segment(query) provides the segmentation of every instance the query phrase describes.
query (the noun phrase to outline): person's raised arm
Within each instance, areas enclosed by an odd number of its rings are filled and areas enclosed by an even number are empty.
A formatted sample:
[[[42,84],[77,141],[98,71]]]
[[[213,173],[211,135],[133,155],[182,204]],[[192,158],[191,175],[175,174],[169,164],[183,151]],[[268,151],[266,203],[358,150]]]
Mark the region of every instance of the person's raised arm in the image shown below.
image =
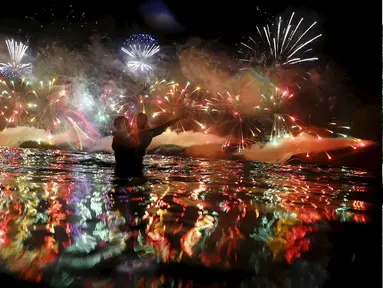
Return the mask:
[[[179,116],[155,128],[151,129],[153,133],[153,137],[160,135],[169,127],[171,126],[180,120],[183,116],[181,116],[183,115]]]

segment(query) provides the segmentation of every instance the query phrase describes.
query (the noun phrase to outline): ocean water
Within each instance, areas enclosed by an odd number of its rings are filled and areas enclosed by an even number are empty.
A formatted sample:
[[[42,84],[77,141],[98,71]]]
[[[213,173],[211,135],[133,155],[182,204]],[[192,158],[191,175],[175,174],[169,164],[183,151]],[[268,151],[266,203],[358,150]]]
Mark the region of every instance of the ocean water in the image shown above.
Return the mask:
[[[362,230],[371,221],[373,204],[371,195],[378,192],[373,184],[377,178],[368,171],[344,167],[323,167],[304,165],[285,165],[245,161],[207,160],[173,156],[146,156],[144,179],[115,180],[113,175],[114,159],[112,154],[38,149],[0,148],[0,268],[2,272],[17,278],[55,287],[321,287],[334,277],[340,265],[352,265],[358,255]],[[339,241],[339,233],[345,236]]]

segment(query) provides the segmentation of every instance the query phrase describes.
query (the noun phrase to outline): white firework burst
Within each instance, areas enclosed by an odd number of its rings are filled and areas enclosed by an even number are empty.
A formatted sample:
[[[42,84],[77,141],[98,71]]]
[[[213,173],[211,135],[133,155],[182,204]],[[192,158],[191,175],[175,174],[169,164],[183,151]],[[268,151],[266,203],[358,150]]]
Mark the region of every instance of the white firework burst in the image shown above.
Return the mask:
[[[32,63],[22,63],[22,60],[25,55],[25,53],[28,48],[29,47],[21,42],[17,42],[12,39],[5,41],[7,46],[10,58],[10,61],[6,63],[0,63],[0,72],[5,75],[13,77],[14,76],[19,76],[30,73],[32,68]]]
[[[127,67],[134,72],[142,73],[146,73],[150,72],[154,69],[154,65],[153,57],[160,51],[160,47],[157,42],[154,38],[147,34],[134,34],[125,42],[126,48],[123,46],[122,51],[128,56]]]
[[[309,56],[309,52],[313,52],[309,45],[323,35],[319,34],[313,37],[311,35],[312,28],[318,23],[316,22],[312,23],[307,29],[303,28],[303,18],[301,18],[297,24],[294,18],[295,13],[293,12],[288,22],[283,21],[282,17],[279,17],[275,23],[261,27],[256,27],[257,32],[254,37],[250,37],[245,41],[240,43],[240,48],[238,52],[242,55],[240,61],[246,63],[250,66],[257,66],[274,67],[297,64],[305,62],[314,61],[318,60],[318,57]]]

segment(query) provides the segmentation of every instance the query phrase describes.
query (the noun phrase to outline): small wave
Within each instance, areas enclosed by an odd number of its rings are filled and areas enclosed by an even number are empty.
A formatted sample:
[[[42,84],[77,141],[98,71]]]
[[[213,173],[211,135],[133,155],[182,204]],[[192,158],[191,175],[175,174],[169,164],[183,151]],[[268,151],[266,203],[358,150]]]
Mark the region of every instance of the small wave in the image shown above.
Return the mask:
[[[269,142],[262,146],[255,144],[237,155],[243,155],[248,160],[266,162],[274,162],[285,163],[291,156],[306,153],[314,153],[337,150],[349,147],[354,147],[354,149],[360,149],[371,145],[375,142],[364,140],[357,140],[353,138],[320,138],[307,135],[304,135],[293,138],[288,138],[280,140],[277,144]]]

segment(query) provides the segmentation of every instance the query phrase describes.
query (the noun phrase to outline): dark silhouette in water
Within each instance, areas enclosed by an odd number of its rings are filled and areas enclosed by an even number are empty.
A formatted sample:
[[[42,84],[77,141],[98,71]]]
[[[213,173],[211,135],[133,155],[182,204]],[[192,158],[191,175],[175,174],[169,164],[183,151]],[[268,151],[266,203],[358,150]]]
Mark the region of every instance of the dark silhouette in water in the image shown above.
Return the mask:
[[[45,288],[49,288],[50,286],[45,283],[37,283],[24,280],[22,280],[12,275],[11,275],[1,272],[0,275],[0,281],[1,281],[8,284],[3,285],[6,287],[14,286],[17,287],[25,287],[36,288],[40,288],[44,287]]]
[[[139,163],[136,152],[136,149],[138,145],[137,141],[132,137],[131,133],[131,128],[126,118],[122,116],[118,116],[114,122],[114,126],[117,131],[113,133],[113,137],[112,148],[114,150],[115,158],[115,175],[120,178],[133,177],[140,177],[142,174],[141,167],[139,167]]]
[[[124,116],[117,117],[114,122],[114,126],[116,130],[113,134],[113,139],[112,148],[114,151],[116,164],[115,169],[115,175],[119,178],[138,177],[142,177],[143,163],[143,158],[145,155],[146,150],[154,137],[161,134],[170,126],[176,122],[182,117],[178,117],[166,123],[155,128],[149,128],[147,116],[143,113],[137,114],[136,126],[133,132],[128,121]]]

